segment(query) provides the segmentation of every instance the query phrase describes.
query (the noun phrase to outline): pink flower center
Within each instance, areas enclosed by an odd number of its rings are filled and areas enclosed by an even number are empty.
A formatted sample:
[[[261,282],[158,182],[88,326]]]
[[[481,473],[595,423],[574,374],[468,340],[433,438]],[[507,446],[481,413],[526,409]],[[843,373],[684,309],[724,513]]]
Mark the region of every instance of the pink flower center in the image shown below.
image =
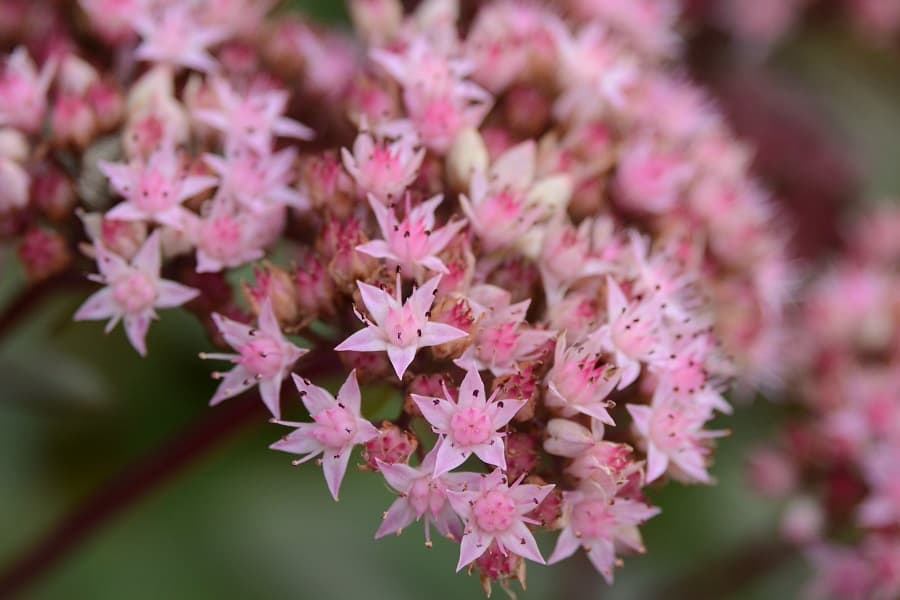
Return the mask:
[[[452,101],[450,97],[440,97],[427,100],[415,117],[417,127],[424,138],[430,140],[439,139],[450,135],[460,128],[461,116],[458,108]]]
[[[484,443],[488,440],[493,432],[492,422],[486,411],[476,407],[468,407],[459,410],[452,416],[450,424],[450,432],[454,442],[463,446],[472,446]]]
[[[114,300],[126,313],[137,314],[153,307],[157,296],[157,290],[151,278],[142,272],[135,271],[113,284],[112,291]]]
[[[282,367],[283,357],[281,346],[278,342],[269,338],[261,337],[239,348],[241,356],[239,363],[252,373],[265,377],[270,377],[276,375]]]
[[[488,363],[492,361],[497,364],[506,364],[515,359],[513,355],[519,338],[519,334],[516,329],[517,323],[507,322],[493,327],[487,328],[478,333],[478,356],[488,358]]]
[[[420,322],[413,313],[410,307],[404,305],[402,307],[390,309],[385,317],[384,330],[389,337],[386,341],[392,345],[401,346],[407,346],[416,343],[424,324]]]
[[[134,199],[138,207],[144,211],[150,213],[163,211],[177,203],[178,199],[170,181],[157,170],[149,170],[144,173],[139,184],[136,197]]]
[[[411,262],[417,261],[429,255],[429,249],[428,245],[429,237],[424,226],[424,222],[420,219],[412,222],[406,219],[396,227],[394,231],[390,233],[388,242],[394,254]]]
[[[335,450],[341,449],[351,444],[357,429],[356,418],[347,409],[340,407],[334,407],[315,414],[313,418],[317,425],[312,432],[312,436],[322,445]]]
[[[706,381],[706,376],[701,365],[693,361],[687,361],[672,371],[671,376],[672,385],[679,391],[691,393],[702,388]]]
[[[437,515],[444,506],[446,499],[446,495],[444,487],[439,480],[434,480],[429,477],[422,477],[414,481],[408,493],[408,501],[419,517],[428,512],[433,515]]]
[[[605,364],[597,361],[594,357],[588,357],[580,361],[571,359],[563,362],[559,371],[553,378],[554,384],[567,401],[572,404],[582,405],[601,400],[610,390],[610,372]]]
[[[648,316],[636,316],[632,310],[616,319],[612,326],[612,338],[616,347],[630,357],[635,358],[640,358],[650,351],[656,343],[657,339],[653,332],[653,322]]]
[[[611,535],[614,524],[614,517],[610,514],[608,502],[598,499],[584,501],[576,505],[572,514],[572,520],[573,528],[576,534],[580,533],[582,537],[589,539],[598,539],[607,538]]]
[[[242,247],[241,227],[237,220],[229,216],[222,216],[205,221],[202,226],[200,244],[204,251],[210,255],[220,259],[228,259],[240,255]]]
[[[479,528],[488,533],[498,533],[508,530],[513,524],[516,518],[516,503],[508,494],[497,490],[492,490],[484,495],[475,502],[472,511],[473,516]]]

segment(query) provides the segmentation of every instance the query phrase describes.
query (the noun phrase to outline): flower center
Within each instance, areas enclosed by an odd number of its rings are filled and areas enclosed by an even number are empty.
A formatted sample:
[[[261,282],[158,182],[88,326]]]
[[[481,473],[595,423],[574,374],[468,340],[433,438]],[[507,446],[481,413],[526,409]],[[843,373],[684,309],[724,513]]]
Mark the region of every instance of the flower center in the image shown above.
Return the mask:
[[[472,446],[484,443],[489,439],[492,433],[492,423],[485,410],[474,407],[469,407],[457,411],[451,419],[450,429],[454,443],[464,446]]]
[[[608,537],[612,533],[613,521],[606,501],[597,499],[584,501],[575,506],[572,515],[574,530],[586,539],[595,539]]]
[[[223,216],[206,221],[202,226],[201,239],[201,245],[204,251],[217,258],[226,260],[240,254],[242,245],[240,226],[236,219],[229,216]]]
[[[158,212],[170,208],[176,201],[176,197],[169,181],[158,171],[151,170],[144,174],[140,183],[136,200],[137,205],[143,210],[147,212]]]
[[[155,303],[157,292],[155,285],[149,277],[143,273],[135,271],[113,284],[113,297],[117,304],[127,313],[134,314],[139,313],[151,308]]]
[[[334,407],[315,414],[313,418],[317,425],[311,435],[320,443],[325,446],[336,450],[341,449],[352,443],[357,427],[356,420],[352,414],[343,407]]]
[[[239,349],[241,356],[239,363],[253,374],[269,377],[276,375],[282,367],[283,355],[280,344],[272,339],[262,337],[247,344]]]
[[[408,493],[408,501],[419,517],[428,512],[433,515],[437,515],[444,506],[446,499],[446,494],[443,486],[438,480],[434,480],[427,476],[418,479],[414,481]]]
[[[493,490],[478,499],[473,506],[473,516],[479,528],[488,533],[498,533],[510,529],[516,517],[516,505],[512,498],[500,491]]]

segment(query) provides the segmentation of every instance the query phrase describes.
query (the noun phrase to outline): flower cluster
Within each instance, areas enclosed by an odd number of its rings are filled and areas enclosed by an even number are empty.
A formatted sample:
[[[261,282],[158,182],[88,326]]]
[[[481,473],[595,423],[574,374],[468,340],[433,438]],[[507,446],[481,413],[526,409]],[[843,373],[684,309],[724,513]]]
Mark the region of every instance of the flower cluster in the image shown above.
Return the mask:
[[[129,340],[141,354],[155,309],[185,305],[205,323],[215,344],[233,351],[200,356],[229,363],[211,404],[255,388],[276,423],[293,429],[271,447],[318,463],[336,500],[354,448],[362,445],[366,470],[377,472],[399,496],[386,511],[376,537],[401,531],[417,520],[460,545],[458,568],[476,569],[486,583],[524,577],[524,561],[545,562],[534,529],[561,531],[547,561],[556,563],[582,549],[608,582],[622,554],[643,552],[639,525],[657,514],[644,489],[667,479],[710,484],[715,414],[731,412],[723,394],[734,380],[746,388],[771,385],[779,373],[783,310],[789,282],[785,243],[765,191],[748,174],[749,151],[735,139],[710,98],[680,71],[675,0],[573,0],[564,15],[543,4],[496,0],[463,17],[455,0],[428,0],[406,16],[398,0],[352,0],[357,42],[291,17],[267,18],[268,1],[82,0],[77,6],[46,2],[13,2],[23,28],[0,79],[0,232],[23,241],[20,257],[33,279],[50,278],[73,261],[95,261],[102,287],[77,312],[76,319],[123,319]],[[376,425],[368,419],[366,381],[392,384],[399,400],[393,418]],[[335,395],[294,371],[322,356],[351,373]],[[68,220],[78,214],[89,240],[76,258]],[[282,404],[298,396],[309,419],[282,421]]]
[[[821,598],[894,598],[900,594],[900,490],[896,476],[900,476],[900,275],[900,209],[887,207],[867,213],[851,230],[844,253],[821,271],[804,292],[798,311],[798,355],[795,388],[803,412],[786,428],[776,445],[759,449],[750,462],[751,480],[762,493],[785,501],[782,529],[786,538],[806,551],[818,574],[812,590]]]

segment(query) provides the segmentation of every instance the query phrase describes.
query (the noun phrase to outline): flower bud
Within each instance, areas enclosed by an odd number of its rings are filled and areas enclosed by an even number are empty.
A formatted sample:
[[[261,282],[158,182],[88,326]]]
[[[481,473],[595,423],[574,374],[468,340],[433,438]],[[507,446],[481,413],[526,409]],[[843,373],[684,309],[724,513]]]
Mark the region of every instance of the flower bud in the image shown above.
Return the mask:
[[[31,195],[34,204],[51,220],[61,221],[71,216],[77,202],[73,184],[61,169],[49,163],[44,163],[34,170],[34,174],[31,185]]]
[[[4,158],[0,158],[0,214],[23,208],[28,204],[30,183],[30,177],[23,167],[17,162]]]
[[[124,98],[119,88],[112,81],[98,80],[89,86],[85,95],[87,101],[94,113],[99,129],[103,131],[108,131],[118,126],[124,115]]]
[[[489,163],[489,158],[487,146],[478,131],[473,128],[467,128],[458,133],[451,145],[446,156],[446,174],[449,184],[455,191],[462,192],[468,191],[469,185],[473,174],[478,171],[483,172],[487,170]]]
[[[18,250],[18,254],[23,265],[28,279],[32,283],[44,280],[65,270],[71,260],[71,254],[64,237],[54,230],[39,228],[32,228],[27,232],[22,240]]]
[[[83,149],[91,142],[97,131],[97,124],[93,112],[85,99],[81,96],[70,93],[66,93],[59,96],[54,103],[51,113],[52,141],[59,146],[71,145]]]
[[[521,475],[530,473],[537,465],[539,460],[539,456],[537,450],[537,444],[532,436],[523,432],[515,432],[507,435],[505,439],[505,447],[507,470],[508,477],[512,480],[516,480]]]
[[[518,580],[523,588],[525,587],[525,562],[519,555],[509,552],[501,551],[494,541],[488,548],[473,564],[479,572],[483,589],[488,598],[491,594],[491,584],[497,580],[504,589],[508,590],[512,579]]]
[[[531,420],[534,416],[537,402],[541,390],[539,370],[540,363],[536,362],[521,363],[516,372],[494,378],[492,390],[501,389],[500,394],[507,397],[525,400],[524,404],[514,417],[514,421],[523,422]]]
[[[283,269],[265,260],[262,267],[254,267],[254,275],[255,281],[252,285],[246,281],[241,281],[241,289],[245,299],[255,314],[259,315],[262,306],[267,299],[271,302],[272,309],[277,319],[282,326],[288,327],[296,324],[300,321],[301,315],[298,304],[296,287],[289,273]]]
[[[558,418],[549,420],[547,427],[548,438],[543,442],[545,451],[553,455],[573,458],[585,452],[593,443],[593,437],[589,429],[571,420]]]
[[[0,131],[0,158],[8,159],[17,162],[24,163],[28,158],[30,151],[29,143],[25,135],[15,128],[2,128]]]
[[[457,296],[445,296],[440,298],[432,308],[430,320],[450,325],[463,331],[470,332],[475,319],[472,311],[466,298]],[[469,336],[431,347],[432,354],[439,360],[460,356],[471,342]]]
[[[97,70],[91,65],[73,53],[68,53],[59,66],[57,73],[57,81],[59,86],[64,92],[79,96],[83,96],[89,87],[93,84],[98,81],[99,77]]]
[[[418,440],[412,432],[404,430],[389,421],[384,421],[379,429],[378,436],[365,443],[362,453],[362,457],[368,470],[378,471],[378,461],[390,464],[401,463],[405,464],[418,445]]]

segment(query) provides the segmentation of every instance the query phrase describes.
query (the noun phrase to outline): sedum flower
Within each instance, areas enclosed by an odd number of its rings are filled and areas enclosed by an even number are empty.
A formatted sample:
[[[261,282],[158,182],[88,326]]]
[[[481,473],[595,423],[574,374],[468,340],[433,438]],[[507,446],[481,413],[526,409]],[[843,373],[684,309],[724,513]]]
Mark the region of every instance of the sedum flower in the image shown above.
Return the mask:
[[[237,147],[229,150],[225,156],[206,154],[203,159],[218,177],[220,182],[219,193],[232,197],[242,206],[254,212],[262,212],[273,206],[289,206],[301,209],[308,208],[308,203],[304,195],[291,186],[293,175],[292,171],[297,152],[292,148],[269,154],[260,154],[251,149]]]
[[[576,490],[563,492],[563,528],[548,562],[556,563],[574,554],[580,546],[584,548],[592,564],[601,573],[608,583],[612,583],[612,569],[621,562],[616,557],[616,548],[625,548],[643,554],[644,548],[638,526],[659,513],[659,509],[631,499],[620,497],[612,497],[598,484],[588,481]]]
[[[567,348],[565,332],[557,340],[555,349],[553,366],[547,376],[547,395],[545,401],[546,405],[559,411],[562,416],[570,417],[580,413],[593,417],[608,425],[615,425],[608,411],[611,404],[607,399],[619,380],[618,369],[602,361],[600,344],[594,338]]]
[[[0,76],[0,126],[16,128],[28,133],[35,133],[40,128],[44,118],[48,102],[47,95],[55,69],[55,62],[51,61],[46,62],[39,71],[24,47],[18,47],[7,57]]]
[[[440,447],[440,441],[425,457],[417,468],[403,463],[391,464],[378,460],[378,468],[391,488],[400,495],[384,514],[382,522],[375,535],[376,539],[395,533],[398,534],[412,522],[424,519],[426,545],[431,547],[430,528],[433,525],[441,535],[458,541],[463,535],[462,523],[447,499],[448,491],[460,491],[478,479],[478,475],[471,473],[445,473],[438,476],[434,473]]]
[[[453,221],[440,228],[435,228],[435,210],[443,200],[443,195],[438,195],[412,208],[407,195],[406,204],[406,215],[402,221],[398,221],[392,207],[387,207],[370,195],[369,202],[378,222],[383,238],[379,240],[373,240],[356,247],[357,250],[376,258],[386,259],[399,265],[404,272],[414,274],[418,277],[422,274],[423,268],[443,274],[449,273],[448,268],[438,256],[465,224],[464,220]]]
[[[201,23],[194,7],[190,4],[173,2],[161,6],[157,3],[144,3],[131,18],[132,25],[141,37],[141,43],[135,51],[135,57],[142,60],[173,66],[183,67],[205,72],[215,72],[219,67],[215,59],[209,52],[209,48],[218,44],[228,37],[228,33],[221,27]]]
[[[460,465],[473,454],[487,464],[506,470],[505,450],[503,439],[505,434],[499,432],[526,403],[523,399],[497,398],[501,391],[500,387],[488,398],[481,377],[476,369],[469,368],[459,388],[458,399],[454,402],[448,391],[444,388],[444,398],[429,397],[412,394],[412,398],[435,432],[441,436],[441,442],[434,465],[434,476],[439,476],[450,471]]]
[[[98,240],[93,245],[100,273],[90,278],[107,286],[88,298],[75,314],[75,320],[95,320],[110,319],[105,330],[111,331],[119,321],[123,321],[128,339],[141,356],[146,354],[145,340],[150,321],[156,318],[155,308],[169,308],[179,306],[195,298],[200,292],[175,282],[161,279],[160,233],[156,231],[148,237],[130,263],[105,248]]]
[[[357,136],[352,148],[352,152],[342,147],[341,156],[344,167],[356,182],[358,189],[362,192],[373,196],[382,202],[399,198],[407,188],[416,178],[425,155],[425,149],[420,147],[417,133],[408,122],[400,121],[380,126],[374,132],[367,130],[364,122],[363,129]]]
[[[495,470],[489,474],[482,475],[477,485],[460,492],[449,491],[448,495],[453,508],[465,521],[464,534],[462,538],[457,571],[475,560],[487,551],[492,542],[497,544],[501,552],[515,554],[527,559],[544,564],[544,560],[533,536],[527,525],[539,523],[526,515],[535,509],[553,489],[555,485],[524,485],[517,481],[510,486],[506,477],[500,470]]]
[[[367,327],[353,334],[335,348],[339,351],[352,351],[369,352],[386,351],[397,375],[401,379],[414,358],[419,348],[438,345],[464,337],[467,333],[449,325],[429,320],[430,309],[440,281],[440,275],[429,280],[420,287],[416,288],[405,302],[401,301],[401,281],[398,274],[394,296],[377,287],[357,281],[362,300],[372,320],[358,313],[357,314]]]
[[[354,369],[334,397],[326,390],[296,375],[293,378],[302,400],[312,419],[311,423],[279,421],[275,423],[297,428],[269,448],[303,456],[294,461],[295,466],[321,455],[321,463],[328,488],[334,499],[338,500],[339,489],[347,468],[351,452],[356,445],[365,443],[378,435],[377,428],[360,415],[361,405],[360,390]]]
[[[259,312],[257,328],[235,321],[216,313],[211,316],[223,339],[238,353],[234,354],[201,353],[201,359],[225,360],[234,363],[235,367],[226,373],[214,373],[214,378],[222,380],[210,401],[211,406],[233,397],[258,384],[261,398],[273,416],[280,419],[280,394],[282,383],[296,361],[309,351],[293,344],[283,336],[270,301],[266,299]]]

